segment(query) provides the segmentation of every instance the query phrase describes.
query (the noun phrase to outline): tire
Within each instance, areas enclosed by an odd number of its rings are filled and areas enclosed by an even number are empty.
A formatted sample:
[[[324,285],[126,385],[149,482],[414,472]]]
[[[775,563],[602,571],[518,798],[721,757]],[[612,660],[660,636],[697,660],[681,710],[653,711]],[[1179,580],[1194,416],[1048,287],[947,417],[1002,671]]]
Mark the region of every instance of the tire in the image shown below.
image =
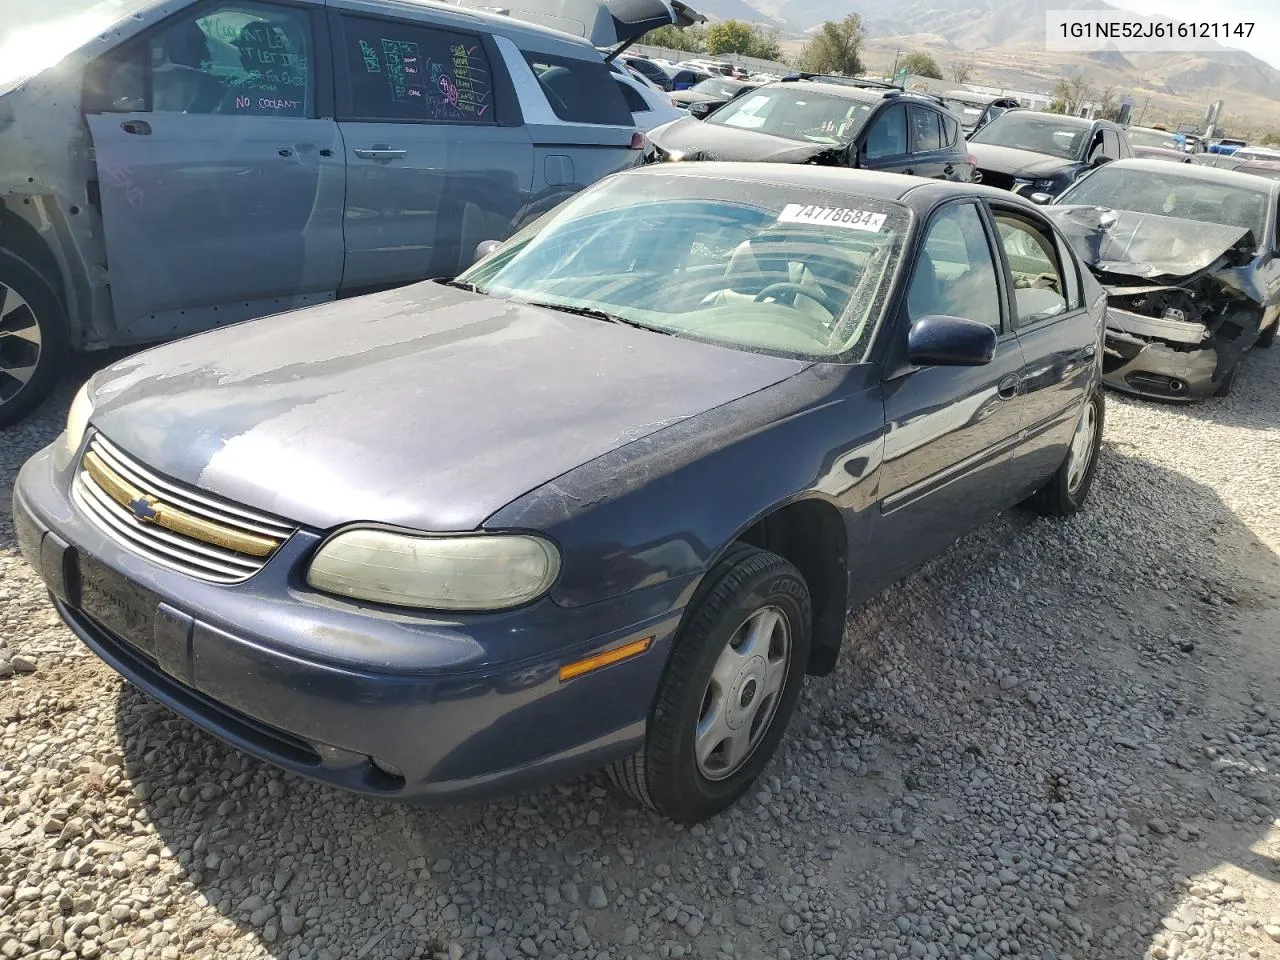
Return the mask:
[[[1098,386],[1088,397],[1082,410],[1068,455],[1048,483],[1027,500],[1027,505],[1036,512],[1046,516],[1068,517],[1079,511],[1087,499],[1095,474],[1103,433],[1105,417],[1105,399],[1102,389]],[[1087,430],[1086,422],[1092,409],[1092,431]],[[1086,457],[1082,469],[1077,470],[1080,456]]]
[[[1278,330],[1280,330],[1280,317],[1277,317],[1276,322],[1261,333],[1255,343],[1255,346],[1265,349],[1270,347],[1274,344]]]
[[[49,395],[64,368],[69,350],[67,320],[61,302],[47,281],[24,261],[0,249],[0,428],[11,426],[26,417]]]
[[[708,574],[686,612],[650,710],[645,742],[639,752],[612,765],[607,772],[612,783],[639,803],[681,824],[693,824],[721,812],[746,791],[768,763],[783,735],[802,688],[810,646],[811,602],[807,585],[792,563],[775,554],[745,545],[735,545]],[[744,657],[737,652],[752,643],[752,627],[756,627],[756,656]],[[698,744],[700,724],[705,729],[701,750]]]

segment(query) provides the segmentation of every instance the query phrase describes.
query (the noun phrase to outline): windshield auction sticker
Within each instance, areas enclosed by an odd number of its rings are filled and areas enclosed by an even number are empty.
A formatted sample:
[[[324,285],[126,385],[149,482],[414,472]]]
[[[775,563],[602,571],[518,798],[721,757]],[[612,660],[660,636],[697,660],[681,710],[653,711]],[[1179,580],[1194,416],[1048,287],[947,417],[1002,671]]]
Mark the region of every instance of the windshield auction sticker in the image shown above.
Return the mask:
[[[1181,21],[1158,17],[1144,17],[1116,10],[1050,10],[1046,12],[1046,50],[1056,52],[1076,51],[1097,52],[1111,51],[1128,52],[1207,52],[1235,46],[1244,41],[1256,41],[1264,25],[1257,22],[1230,18],[1198,21]]]
[[[870,232],[878,232],[882,229],[886,219],[886,214],[856,209],[797,204],[789,204],[780,213],[777,222],[822,225],[828,225]]]

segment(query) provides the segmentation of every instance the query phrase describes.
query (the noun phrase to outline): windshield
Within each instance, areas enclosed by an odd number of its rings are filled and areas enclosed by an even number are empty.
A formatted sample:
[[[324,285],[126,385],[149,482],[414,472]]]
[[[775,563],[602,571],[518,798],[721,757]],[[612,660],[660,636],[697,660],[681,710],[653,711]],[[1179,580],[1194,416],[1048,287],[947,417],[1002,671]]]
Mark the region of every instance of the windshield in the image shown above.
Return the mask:
[[[1014,110],[990,122],[973,135],[970,142],[996,145],[1025,150],[1071,160],[1079,159],[1083,151],[1083,143],[1090,130],[1089,125],[1080,125],[1049,115]]]
[[[1136,146],[1159,147],[1174,149],[1178,149],[1177,143],[1173,139],[1173,135],[1167,132],[1150,129],[1130,128],[1126,131],[1127,137],[1131,144]]]
[[[1253,175],[1275,180],[1280,180],[1280,164],[1267,165],[1257,164],[1246,164],[1236,168],[1237,172],[1247,173]]]
[[[972,127],[979,121],[985,106],[971,103],[967,101],[943,97],[944,103],[960,117],[962,124],[966,127]]]
[[[700,82],[692,88],[693,92],[720,97],[730,97],[737,93],[744,85],[740,82],[714,78]]]
[[[745,129],[799,141],[836,145],[850,142],[865,123],[872,109],[871,103],[805,89],[803,84],[787,84],[758,90],[729,103],[707,119],[707,123]]]
[[[623,174],[597,184],[520,233],[456,280],[489,295],[581,312],[600,312],[627,323],[678,336],[755,352],[817,360],[862,355],[883,308],[911,214],[900,204],[853,195],[700,176]]]
[[[1095,171],[1062,194],[1057,202],[1062,205],[1084,204],[1208,223],[1214,223],[1250,229],[1258,242],[1264,239],[1268,194],[1265,188],[1254,189],[1246,185],[1226,184],[1191,176],[1177,176],[1178,165],[1168,164],[1175,173],[1154,172],[1147,167],[1136,169],[1109,164]]]
[[[22,81],[54,64],[127,15],[146,6],[146,0],[37,0],[0,0],[0,94],[6,93]]]

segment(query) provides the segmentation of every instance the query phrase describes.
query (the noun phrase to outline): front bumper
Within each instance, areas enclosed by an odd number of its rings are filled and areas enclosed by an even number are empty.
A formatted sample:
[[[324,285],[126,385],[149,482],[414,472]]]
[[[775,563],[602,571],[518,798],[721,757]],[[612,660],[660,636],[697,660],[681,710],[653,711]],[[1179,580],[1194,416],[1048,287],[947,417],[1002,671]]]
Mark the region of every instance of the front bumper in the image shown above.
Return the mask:
[[[1149,340],[1109,327],[1106,331],[1103,362],[1103,383],[1120,391],[1147,398],[1186,402],[1202,399],[1216,393],[1221,381],[1217,374],[1219,359],[1217,352],[1208,346],[1180,349],[1162,342]]]
[[[237,748],[307,777],[353,791],[418,802],[494,795],[593,769],[634,751],[642,743],[648,712],[679,618],[688,583],[668,582],[594,605],[567,610],[545,599],[520,610],[442,620],[400,611],[370,609],[311,593],[300,579],[299,567],[321,539],[321,532],[298,531],[252,579],[230,586],[204,582],[149,562],[108,538],[82,516],[67,494],[71,471],[57,465],[50,447],[27,461],[14,488],[13,508],[20,549],[48,585],[58,613],[82,641],[124,677],[173,710]],[[561,684],[558,666],[649,635],[655,639],[645,654]]]

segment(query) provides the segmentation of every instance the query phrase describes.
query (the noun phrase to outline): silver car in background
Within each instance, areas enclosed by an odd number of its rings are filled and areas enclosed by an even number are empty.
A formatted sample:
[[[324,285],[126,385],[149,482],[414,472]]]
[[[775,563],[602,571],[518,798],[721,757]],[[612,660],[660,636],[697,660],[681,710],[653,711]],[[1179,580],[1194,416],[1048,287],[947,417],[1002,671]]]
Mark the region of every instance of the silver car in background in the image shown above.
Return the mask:
[[[638,163],[642,143],[624,95],[591,39],[452,4],[377,0],[0,0],[0,427],[16,422],[36,406],[51,387],[69,351],[152,342],[344,296],[460,272],[481,240],[501,239],[603,176]],[[596,0],[600,23],[618,43],[679,17],[663,0],[630,1],[618,19]]]

